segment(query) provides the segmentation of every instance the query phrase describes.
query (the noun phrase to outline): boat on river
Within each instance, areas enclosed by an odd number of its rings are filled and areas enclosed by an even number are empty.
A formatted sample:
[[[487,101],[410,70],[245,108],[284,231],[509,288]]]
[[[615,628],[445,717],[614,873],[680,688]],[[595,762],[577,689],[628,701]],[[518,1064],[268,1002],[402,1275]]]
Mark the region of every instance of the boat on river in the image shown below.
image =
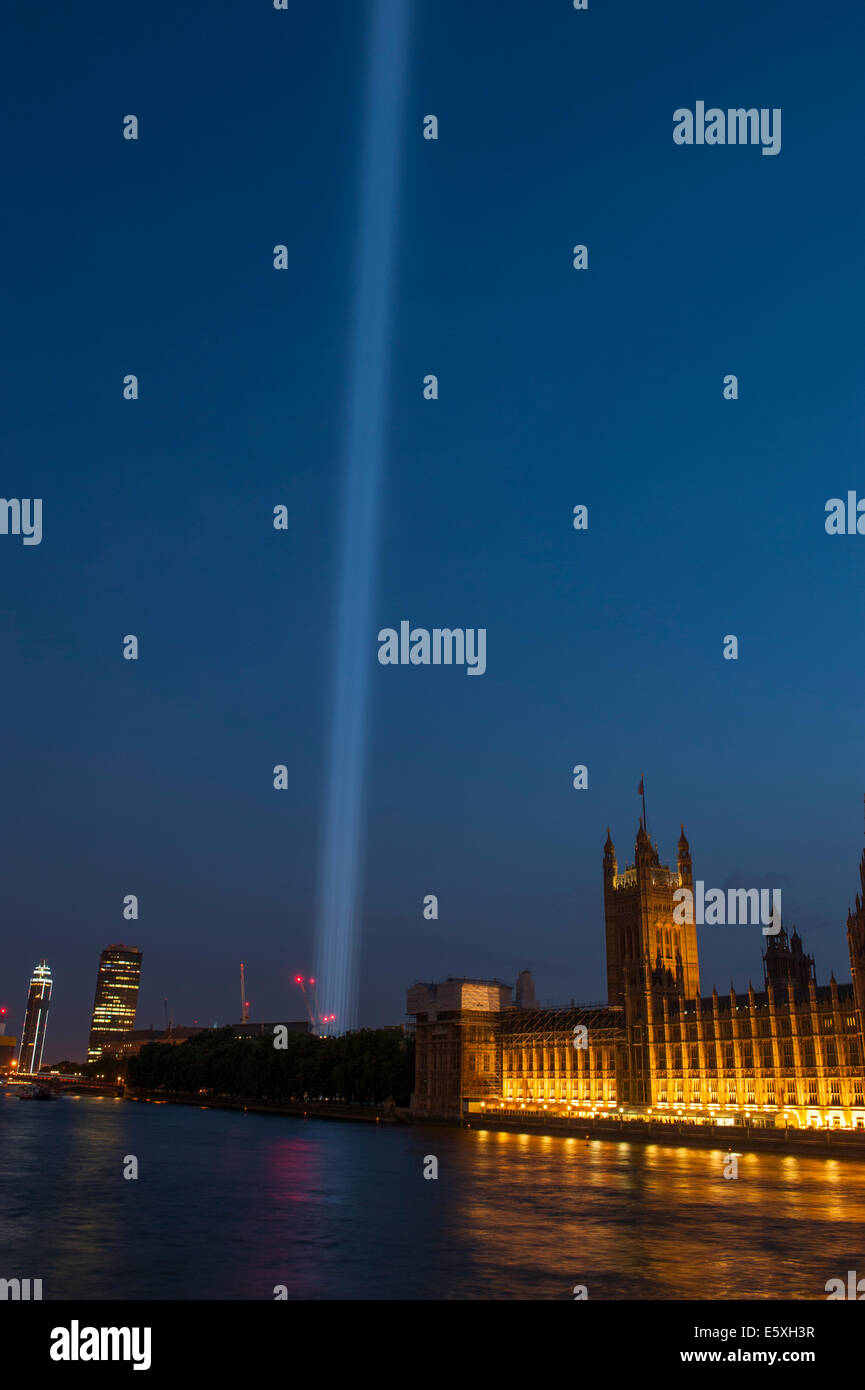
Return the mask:
[[[18,1093],[18,1098],[24,1100],[55,1100],[59,1098],[59,1093],[54,1089],[46,1084],[35,1083],[34,1084],[21,1088]]]

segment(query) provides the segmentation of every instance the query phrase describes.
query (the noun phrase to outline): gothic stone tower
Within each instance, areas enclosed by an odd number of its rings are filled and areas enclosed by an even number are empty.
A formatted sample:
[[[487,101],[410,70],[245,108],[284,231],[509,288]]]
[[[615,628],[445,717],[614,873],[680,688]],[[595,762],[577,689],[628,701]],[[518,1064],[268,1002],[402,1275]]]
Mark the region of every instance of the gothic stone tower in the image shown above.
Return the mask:
[[[765,981],[767,986],[771,985],[773,990],[784,997],[792,1000],[797,993],[806,995],[813,980],[816,984],[816,975],[814,957],[803,953],[801,937],[795,927],[790,938],[782,925],[780,932],[766,938],[766,950],[763,956]]]
[[[700,990],[696,928],[694,922],[674,923],[674,892],[682,886],[694,891],[690,850],[683,828],[678,844],[677,872],[660,864],[658,852],[650,840],[641,818],[635,845],[634,863],[619,873],[615,849],[608,830],[603,860],[608,992],[608,1004],[624,1006],[626,995],[642,994],[654,980],[667,979],[671,988],[688,999],[698,999]]]

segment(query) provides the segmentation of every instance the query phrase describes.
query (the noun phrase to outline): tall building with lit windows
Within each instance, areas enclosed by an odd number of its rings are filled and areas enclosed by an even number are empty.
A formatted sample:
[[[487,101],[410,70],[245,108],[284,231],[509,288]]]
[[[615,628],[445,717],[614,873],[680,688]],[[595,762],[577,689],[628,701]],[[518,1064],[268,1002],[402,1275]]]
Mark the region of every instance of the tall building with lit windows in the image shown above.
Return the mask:
[[[141,952],[135,947],[116,944],[104,949],[100,956],[88,1049],[88,1062],[96,1061],[106,1052],[113,1051],[123,1035],[130,1033],[134,1028],[142,958]]]
[[[30,981],[27,1005],[18,1062],[19,1073],[32,1074],[38,1072],[42,1064],[48,1014],[52,988],[51,970],[43,958],[34,968]]]

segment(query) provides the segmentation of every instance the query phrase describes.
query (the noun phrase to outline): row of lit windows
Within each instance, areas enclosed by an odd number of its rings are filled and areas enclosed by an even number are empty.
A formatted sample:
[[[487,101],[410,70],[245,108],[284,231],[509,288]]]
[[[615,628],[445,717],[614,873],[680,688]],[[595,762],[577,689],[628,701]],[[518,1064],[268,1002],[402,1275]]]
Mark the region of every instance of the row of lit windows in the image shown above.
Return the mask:
[[[818,1082],[812,1077],[798,1086],[794,1081],[776,1089],[775,1083],[769,1079],[761,1087],[764,1103],[776,1105],[776,1094],[783,1092],[787,1104],[798,1104],[798,1093],[807,1091],[807,1097],[803,1103],[814,1105],[818,1104]],[[731,1081],[726,1086],[710,1083],[707,1091],[709,1104],[719,1104],[719,1095],[725,1095],[727,1104],[737,1104],[737,1087]],[[841,1081],[832,1078],[829,1083],[829,1104],[841,1104]],[[745,1104],[755,1104],[757,1085],[752,1079],[744,1082]],[[865,1103],[862,1079],[853,1081],[853,1104],[858,1105]],[[660,1081],[658,1088],[658,1101],[664,1103],[670,1099],[670,1092],[666,1081]],[[699,1103],[704,1090],[698,1084],[690,1087],[690,1098],[692,1103]],[[684,1103],[684,1084],[676,1083],[673,1098],[675,1103]]]
[[[586,1049],[529,1047],[524,1050],[504,1050],[503,1057],[505,1069],[512,1071],[568,1070],[568,1058],[572,1069],[585,1063],[590,1054],[596,1066],[614,1068],[615,1049],[593,1048]],[[706,1069],[714,1072],[718,1067],[719,1054],[725,1068],[731,1072],[738,1065],[746,1069],[756,1066],[772,1068],[776,1065],[774,1044],[770,1041],[740,1043],[737,1063],[735,1046],[732,1042],[719,1047],[714,1043],[704,1043]],[[823,1039],[821,1050],[822,1066],[858,1066],[862,1063],[858,1038],[832,1039]],[[699,1044],[690,1044],[686,1049],[677,1043],[668,1047],[658,1042],[655,1046],[656,1065],[660,1070],[669,1067],[680,1069],[685,1062],[693,1072],[701,1068]],[[809,1037],[799,1040],[799,1065],[813,1070],[818,1064],[815,1040]],[[792,1069],[797,1064],[793,1040],[785,1040],[777,1045],[777,1065]]]
[[[775,1013],[762,1008],[754,1019],[745,1009],[735,1020],[739,1037],[782,1035],[790,1036],[792,1031],[791,1016],[786,1006],[781,1005]],[[854,1033],[858,1027],[855,1015],[846,1013],[836,1022],[835,1012],[827,1011],[818,1016],[817,1029],[823,1032],[832,1032],[839,1028]],[[731,1039],[733,1034],[732,1020],[729,1014],[715,1021],[712,1011],[703,1014],[702,1027],[704,1038],[711,1038],[719,1031],[722,1039]],[[667,1022],[672,1041],[696,1041],[698,1036],[697,1022],[681,1023],[670,1017]],[[800,1035],[812,1032],[812,1012],[802,1007],[794,1012]],[[663,1011],[656,1007],[653,1019],[656,1030],[664,1026]],[[635,1031],[639,1031],[640,1025],[636,1025]]]
[[[557,1088],[553,1086],[546,1087],[540,1082],[537,1091],[530,1081],[524,1090],[522,1083],[517,1085],[509,1084],[506,1088],[506,1100],[534,1099],[554,1101],[558,1099],[564,1101],[570,1099],[588,1101],[606,1101],[612,1103],[616,1102],[616,1087],[612,1084],[606,1085],[596,1084],[593,1097],[591,1086],[573,1087],[573,1095],[568,1095],[569,1088],[562,1086]]]
[[[616,1050],[612,1048],[591,1048],[579,1049],[572,1046],[569,1048],[528,1048],[524,1050],[506,1050],[503,1054],[503,1062],[505,1070],[518,1073],[523,1072],[555,1070],[568,1071],[568,1059],[571,1059],[571,1070],[585,1068],[587,1062],[596,1069],[601,1070],[607,1069],[614,1070]],[[539,1064],[535,1067],[535,1055]]]
[[[821,1048],[822,1064],[829,1067],[861,1065],[861,1054],[858,1039],[853,1038],[837,1040],[833,1037],[824,1040]],[[677,1069],[682,1067],[684,1058],[692,1070],[698,1070],[701,1066],[699,1044],[690,1044],[686,1049],[679,1045],[656,1045],[657,1066],[663,1069],[668,1064]],[[739,1048],[739,1065],[747,1069],[755,1065],[770,1068],[775,1065],[775,1051],[771,1040],[756,1043],[742,1042]],[[735,1044],[729,1043],[719,1049],[713,1044],[704,1045],[707,1070],[717,1070],[719,1052],[726,1070],[733,1070],[736,1065]],[[817,1065],[817,1051],[813,1037],[801,1040],[799,1051],[802,1066],[813,1070]],[[777,1045],[778,1065],[789,1069],[797,1065],[793,1043],[789,1040]]]

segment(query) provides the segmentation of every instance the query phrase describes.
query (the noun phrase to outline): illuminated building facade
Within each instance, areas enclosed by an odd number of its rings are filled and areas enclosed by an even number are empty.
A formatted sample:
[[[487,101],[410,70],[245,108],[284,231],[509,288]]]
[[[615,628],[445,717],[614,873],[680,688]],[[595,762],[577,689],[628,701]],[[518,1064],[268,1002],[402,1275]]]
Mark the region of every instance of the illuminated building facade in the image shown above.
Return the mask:
[[[142,956],[137,948],[118,944],[107,947],[101,954],[96,986],[88,1050],[88,1063],[97,1060],[106,1052],[115,1052],[123,1036],[134,1029]]]
[[[35,966],[30,980],[27,1005],[18,1062],[18,1073],[32,1074],[38,1072],[42,1063],[52,985],[51,971],[44,959]]]
[[[516,998],[499,982],[451,980],[439,985],[418,984],[409,989],[407,1010],[416,1020],[416,1083],[411,1108],[420,1115],[455,1117],[467,1111],[595,1115],[797,1127],[865,1128],[865,1037],[865,851],[860,866],[861,891],[847,925],[853,983],[817,985],[813,957],[805,955],[797,931],[764,936],[763,988],[700,996],[696,925],[676,922],[673,893],[693,883],[690,851],[683,829],[675,871],[663,865],[641,822],[636,839],[634,863],[620,872],[608,831],[603,860],[608,1002],[561,1009],[538,1009],[524,979]]]
[[[497,981],[451,979],[439,984],[417,984],[408,991],[407,1013],[416,1017],[416,1109],[424,1113],[448,1116],[460,1114],[466,1096],[491,1101],[501,1095],[501,1016],[511,1003],[512,988]]]

